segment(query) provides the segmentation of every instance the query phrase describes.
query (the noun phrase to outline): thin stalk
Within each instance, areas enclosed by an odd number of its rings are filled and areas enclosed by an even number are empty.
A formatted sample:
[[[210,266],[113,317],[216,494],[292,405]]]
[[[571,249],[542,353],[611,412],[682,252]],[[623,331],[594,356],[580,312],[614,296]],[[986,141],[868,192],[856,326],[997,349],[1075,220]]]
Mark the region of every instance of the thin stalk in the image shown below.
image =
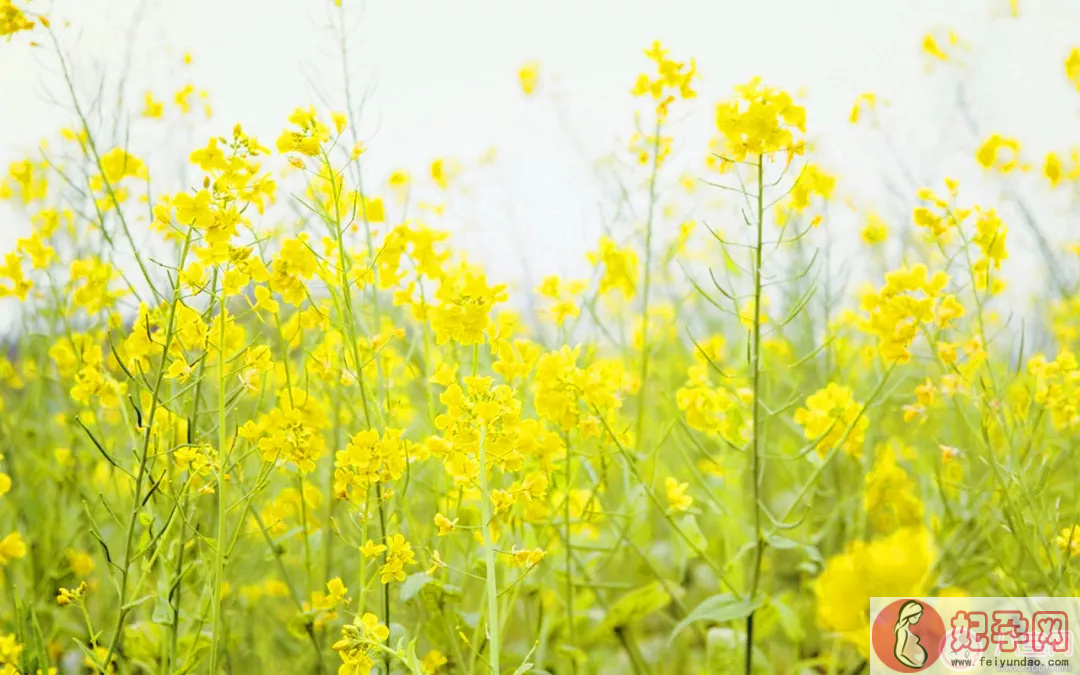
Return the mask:
[[[224,563],[226,530],[225,467],[227,463],[226,447],[228,440],[226,428],[226,367],[225,348],[226,326],[226,299],[225,284],[222,283],[219,298],[219,324],[218,383],[219,387],[218,418],[218,451],[219,455],[217,509],[217,535],[215,549],[213,587],[214,596],[211,603],[211,639],[209,663],[209,674],[217,673],[218,644],[220,639],[221,615],[221,590],[224,573]]]
[[[754,285],[754,312],[752,342],[752,386],[753,394],[752,427],[751,485],[753,505],[755,540],[750,584],[747,599],[752,603],[756,595],[759,583],[764,547],[761,522],[760,493],[760,482],[762,457],[761,448],[762,442],[761,415],[762,411],[761,392],[761,315],[763,224],[764,215],[763,196],[764,191],[763,174],[763,155],[759,154],[757,164],[757,179],[758,183],[757,200],[756,243],[754,254],[753,281]],[[745,673],[751,673],[753,665],[753,646],[754,612],[750,611],[746,620],[746,640]]]
[[[304,479],[302,474],[298,472],[297,477],[300,500],[300,512],[304,559],[306,586],[305,596],[312,591],[313,586],[312,557],[308,524],[307,509],[304,486]]]
[[[566,637],[572,641],[574,633],[574,611],[573,606],[574,586],[572,572],[572,555],[573,549],[570,510],[571,501],[572,463],[572,450],[568,433],[565,438],[566,449],[565,468],[565,486],[566,494],[564,498],[565,544],[566,551],[565,570],[565,597],[567,621]],[[570,658],[571,672],[577,672],[577,661],[571,654]]]
[[[380,482],[376,482],[375,487],[381,538],[385,543],[387,536],[386,517],[382,486]],[[382,584],[383,591],[384,623],[389,630],[391,619],[390,587],[389,583]],[[383,565],[387,564],[389,556],[389,547],[383,553]],[[386,669],[388,674],[390,671],[390,662],[388,654],[385,660]]]
[[[645,236],[642,299],[642,345],[641,366],[639,375],[640,383],[638,394],[638,406],[635,434],[636,450],[642,448],[642,437],[645,407],[647,402],[647,383],[649,372],[650,347],[649,342],[649,317],[651,280],[653,223],[656,199],[656,184],[659,164],[661,119],[658,115],[654,131],[654,139],[652,157],[652,166],[649,184],[649,197]]]
[[[615,633],[621,643],[629,656],[635,675],[648,675],[649,669],[644,660],[636,643],[625,626],[621,626],[615,629]]]
[[[482,499],[483,536],[486,567],[486,590],[488,609],[488,617],[487,621],[489,637],[491,670],[494,675],[500,675],[500,634],[499,607],[495,560],[495,552],[491,534],[492,513],[489,487],[487,477],[485,444],[486,428],[481,427],[479,443],[479,476]]]

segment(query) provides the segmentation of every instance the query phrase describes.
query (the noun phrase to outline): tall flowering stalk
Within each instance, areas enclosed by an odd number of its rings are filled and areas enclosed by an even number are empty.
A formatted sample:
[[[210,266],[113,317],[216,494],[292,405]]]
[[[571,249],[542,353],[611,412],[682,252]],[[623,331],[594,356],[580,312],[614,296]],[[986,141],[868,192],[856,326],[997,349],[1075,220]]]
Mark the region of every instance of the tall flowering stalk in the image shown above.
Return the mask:
[[[694,98],[696,93],[691,84],[697,73],[693,59],[688,63],[673,60],[667,56],[668,52],[657,40],[644,54],[655,63],[656,74],[640,73],[632,90],[633,96],[650,98],[656,103],[655,118],[651,132],[637,131],[631,143],[631,148],[637,152],[639,164],[649,164],[647,213],[645,225],[643,278],[641,296],[641,350],[639,375],[638,412],[635,425],[637,449],[642,448],[644,414],[648,401],[649,368],[651,347],[649,331],[651,289],[652,285],[654,221],[658,198],[657,183],[661,166],[670,153],[672,139],[663,135],[665,122],[669,114],[670,105],[677,100]]]
[[[752,195],[756,209],[754,219],[746,223],[754,229],[750,268],[753,283],[750,313],[750,346],[749,351],[751,386],[750,491],[754,536],[752,559],[746,597],[750,610],[746,617],[745,672],[750,673],[753,667],[754,609],[760,582],[762,562],[766,546],[762,520],[763,499],[761,485],[765,470],[763,454],[766,412],[763,388],[762,328],[763,324],[763,257],[765,245],[765,162],[781,158],[785,170],[804,149],[801,133],[805,132],[805,110],[796,104],[788,93],[761,86],[759,77],[737,88],[735,98],[717,105],[716,125],[721,137],[714,143],[721,170],[750,166],[757,191]]]

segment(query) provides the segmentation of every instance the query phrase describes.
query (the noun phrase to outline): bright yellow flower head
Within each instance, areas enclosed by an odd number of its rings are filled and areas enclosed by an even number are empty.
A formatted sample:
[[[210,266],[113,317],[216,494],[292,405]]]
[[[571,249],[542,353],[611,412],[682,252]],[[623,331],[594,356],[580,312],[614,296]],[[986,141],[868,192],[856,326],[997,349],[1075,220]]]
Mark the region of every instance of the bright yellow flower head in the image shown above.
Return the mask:
[[[797,410],[794,417],[796,423],[803,427],[806,438],[815,442],[818,454],[824,456],[836,448],[840,448],[849,455],[857,456],[861,454],[865,433],[870,423],[861,405],[854,400],[851,389],[831,382],[827,387],[816,392],[807,398],[805,407]]]
[[[47,19],[40,15],[35,15],[15,6],[11,0],[0,0],[0,37],[10,36],[19,31],[30,31],[36,26],[32,17],[36,16],[42,25],[47,28],[49,24]]]
[[[457,523],[458,519],[451,520],[442,513],[437,513],[434,519],[434,522],[438,529],[438,536],[444,536],[451,533],[454,529]]]
[[[383,483],[398,479],[403,475],[406,467],[407,441],[401,438],[401,431],[393,428],[386,428],[381,436],[374,430],[368,429],[355,434],[349,442],[346,450],[337,452],[335,458],[334,489],[337,496],[341,498],[355,498],[365,495],[368,488],[378,483]]]
[[[943,327],[964,314],[964,309],[953,296],[943,292],[949,281],[948,275],[940,271],[929,277],[926,265],[918,264],[911,267],[903,267],[886,274],[886,281],[880,290],[873,290],[863,296],[861,304],[867,315],[859,324],[862,329],[877,337],[881,356],[888,362],[906,362],[911,358],[910,347],[924,324],[933,323]]]
[[[525,64],[519,69],[518,74],[519,83],[524,93],[528,96],[533,95],[536,91],[539,81],[539,63],[534,61]]]
[[[605,236],[600,240],[598,250],[588,253],[588,260],[594,265],[603,267],[604,272],[601,278],[599,292],[606,293],[612,290],[619,290],[625,298],[632,298],[635,294],[639,272],[637,253],[631,248],[619,248],[610,237]]]
[[[693,497],[686,494],[689,485],[686,483],[681,483],[673,477],[667,477],[665,480],[665,488],[667,501],[670,509],[675,512],[680,512],[688,510],[693,504]]]
[[[391,581],[404,581],[406,577],[404,569],[407,565],[415,564],[415,558],[411,546],[401,534],[394,534],[387,541],[387,550],[384,564],[379,570],[381,582],[385,585]]]
[[[1004,137],[996,133],[989,136],[978,149],[976,153],[976,159],[983,168],[996,170],[1002,173],[1007,173],[1021,166],[1020,161],[1020,142],[1013,138]]]
[[[1072,525],[1074,526],[1063,528],[1055,539],[1055,545],[1070,558],[1080,555],[1080,525]]]
[[[144,106],[141,115],[148,118],[155,119],[161,119],[164,115],[164,103],[156,99],[151,91],[147,91],[144,96]]]
[[[784,155],[788,161],[804,152],[805,146],[802,135],[805,131],[806,113],[787,92],[763,86],[760,77],[755,77],[746,84],[735,87],[736,94],[732,99],[718,104],[716,112],[716,125],[721,137],[715,144],[722,161],[721,168],[730,162],[756,161],[759,156]]]
[[[855,644],[865,657],[870,653],[870,627],[869,606],[871,597],[917,597],[926,595],[934,557],[929,530],[920,525],[897,530],[888,536],[867,542],[859,541],[852,542],[845,552],[829,558],[815,586],[818,624],[826,630],[838,632],[847,640]]]
[[[866,92],[858,96],[855,101],[848,119],[852,124],[856,124],[860,121],[864,109],[872,115],[876,109],[877,98],[875,94],[871,92]]]
[[[687,99],[695,97],[696,93],[692,87],[692,82],[696,75],[696,65],[692,59],[689,64],[669,59],[666,51],[659,41],[654,41],[653,45],[644,54],[655,63],[656,69],[655,77],[645,73],[639,74],[632,89],[632,94],[639,97],[648,96],[657,102],[657,115],[661,120],[668,115],[668,107],[676,98]]]
[[[444,277],[434,296],[438,303],[431,311],[431,322],[438,344],[444,344],[451,340],[463,345],[478,344],[484,342],[486,330],[490,324],[490,313],[495,304],[505,301],[507,297],[504,285],[488,286],[484,274],[472,272],[464,268],[460,268]]]
[[[1054,360],[1050,361],[1043,354],[1037,354],[1028,361],[1027,368],[1034,381],[1034,401],[1044,407],[1050,414],[1050,421],[1056,429],[1072,429],[1080,426],[1080,363],[1075,355],[1067,349],[1062,349]]]
[[[866,477],[865,508],[871,523],[882,533],[889,533],[899,528],[920,525],[923,521],[924,510],[922,502],[915,493],[915,484],[904,470],[897,464],[895,453],[891,445],[885,445],[880,450],[873,468]]]
[[[934,32],[925,34],[921,43],[923,53],[935,62],[945,62],[951,60],[957,50],[966,46],[954,31],[947,29],[939,29]]]
[[[1072,49],[1064,62],[1064,66],[1067,78],[1076,86],[1077,90],[1080,91],[1080,47]]]
[[[276,144],[278,151],[282,153],[297,152],[309,156],[318,156],[322,144],[330,139],[330,133],[328,129],[317,117],[314,106],[307,109],[298,108],[290,115],[289,121],[296,129],[284,130],[277,140]]]
[[[21,533],[16,531],[12,532],[0,539],[0,567],[5,566],[13,560],[23,558],[27,552],[27,547]]]
[[[888,237],[888,227],[882,218],[875,213],[870,213],[867,216],[865,225],[861,233],[862,240],[869,245],[874,246],[884,243]]]

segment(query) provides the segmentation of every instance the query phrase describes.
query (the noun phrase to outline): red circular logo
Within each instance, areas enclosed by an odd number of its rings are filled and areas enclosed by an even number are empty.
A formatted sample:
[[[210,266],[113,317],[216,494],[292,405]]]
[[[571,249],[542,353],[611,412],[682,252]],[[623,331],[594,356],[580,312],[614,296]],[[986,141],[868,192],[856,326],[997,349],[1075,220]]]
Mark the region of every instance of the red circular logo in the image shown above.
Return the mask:
[[[919,672],[929,667],[939,658],[945,634],[944,624],[939,614],[926,602],[919,600],[897,600],[886,606],[874,619],[872,627],[872,644],[875,652],[882,663],[895,671],[903,673]]]

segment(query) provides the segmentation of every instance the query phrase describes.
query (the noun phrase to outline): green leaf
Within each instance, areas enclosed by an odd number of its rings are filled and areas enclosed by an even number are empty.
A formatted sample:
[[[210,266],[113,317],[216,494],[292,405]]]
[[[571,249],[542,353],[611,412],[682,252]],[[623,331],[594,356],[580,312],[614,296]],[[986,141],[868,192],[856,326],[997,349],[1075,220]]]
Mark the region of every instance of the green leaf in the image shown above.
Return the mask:
[[[685,618],[676,625],[669,637],[668,644],[672,642],[676,636],[692,623],[703,621],[719,623],[746,618],[761,605],[760,601],[749,602],[736,598],[730,593],[723,593],[708,598],[703,601]]]
[[[653,612],[664,608],[671,602],[671,598],[659,582],[654,581],[649,584],[626,594],[612,605],[600,627],[600,631],[610,631],[622,626],[625,626]]]
[[[419,572],[411,575],[402,583],[400,590],[400,600],[403,602],[408,602],[416,596],[422,588],[432,581],[432,577],[425,572]]]
[[[810,560],[819,563],[823,563],[824,559],[817,547],[807,544],[779,535],[775,535],[768,536],[768,543],[773,548],[781,550],[802,550]]]
[[[155,601],[151,616],[151,621],[157,624],[164,625],[171,625],[173,617],[172,614],[172,608],[169,604],[168,600],[164,597],[158,597]]]

